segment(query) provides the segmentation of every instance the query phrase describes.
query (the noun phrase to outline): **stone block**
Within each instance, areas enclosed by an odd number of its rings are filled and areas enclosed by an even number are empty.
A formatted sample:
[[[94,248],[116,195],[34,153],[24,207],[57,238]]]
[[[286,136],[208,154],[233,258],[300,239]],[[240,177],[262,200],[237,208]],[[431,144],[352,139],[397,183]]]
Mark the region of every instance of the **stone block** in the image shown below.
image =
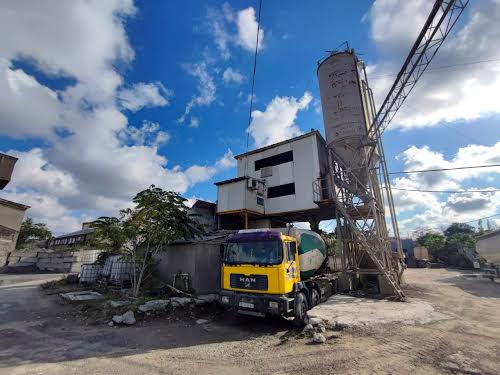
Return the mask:
[[[75,256],[65,256],[63,259],[64,262],[66,263],[71,262],[75,262],[77,261],[77,257]]]
[[[36,257],[21,257],[21,260],[20,261],[24,263],[32,263],[30,264],[36,263],[38,262],[38,258]]]
[[[8,261],[11,263],[16,263],[20,261],[21,257],[17,256],[9,256]]]
[[[46,258],[50,258],[48,257],[52,254],[44,252],[39,252],[37,256],[39,259]]]

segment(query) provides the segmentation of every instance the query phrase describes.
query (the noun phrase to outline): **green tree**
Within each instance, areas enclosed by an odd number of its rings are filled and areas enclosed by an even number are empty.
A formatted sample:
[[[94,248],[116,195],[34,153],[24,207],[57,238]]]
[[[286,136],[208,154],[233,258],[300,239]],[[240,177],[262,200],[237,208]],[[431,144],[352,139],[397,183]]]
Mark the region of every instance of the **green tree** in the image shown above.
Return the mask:
[[[28,241],[39,240],[46,240],[52,238],[52,233],[47,227],[45,223],[34,223],[32,219],[28,217],[22,222],[16,246],[16,248],[23,248]]]
[[[97,230],[96,236],[106,248],[114,252],[119,251],[131,262],[134,270],[132,278],[133,295],[137,297],[144,280],[151,275],[154,267],[154,256],[164,249],[170,243],[177,240],[194,238],[203,232],[202,226],[187,211],[184,202],[187,200],[175,192],[165,191],[152,185],[149,188],[137,194],[132,201],[136,207],[122,210],[120,218],[100,217],[95,224]]]
[[[474,227],[464,223],[453,223],[444,231],[444,235],[447,237],[451,236],[455,234],[469,234],[471,235],[475,233]]]
[[[418,237],[416,241],[419,246],[424,246],[428,249],[429,253],[433,260],[440,260],[440,253],[444,246],[447,239],[442,235],[438,233],[434,232],[427,232]]]

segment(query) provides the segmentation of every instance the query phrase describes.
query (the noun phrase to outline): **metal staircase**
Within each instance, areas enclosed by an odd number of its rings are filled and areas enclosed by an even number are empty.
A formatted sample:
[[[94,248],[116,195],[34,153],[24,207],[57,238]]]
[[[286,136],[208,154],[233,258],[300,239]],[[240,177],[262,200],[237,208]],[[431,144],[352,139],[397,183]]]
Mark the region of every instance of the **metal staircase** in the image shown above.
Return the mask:
[[[337,236],[342,243],[343,261],[342,267],[344,272],[348,274],[367,275],[380,275],[397,299],[403,301],[405,297],[399,282],[401,267],[398,257],[391,250],[385,218],[383,197],[380,193],[379,181],[376,173],[366,168],[369,175],[368,186],[362,184],[354,173],[346,167],[332,149],[329,149],[329,157],[330,175],[333,188],[332,197],[335,203],[337,226]],[[351,188],[354,182],[363,192],[362,196],[357,195]]]

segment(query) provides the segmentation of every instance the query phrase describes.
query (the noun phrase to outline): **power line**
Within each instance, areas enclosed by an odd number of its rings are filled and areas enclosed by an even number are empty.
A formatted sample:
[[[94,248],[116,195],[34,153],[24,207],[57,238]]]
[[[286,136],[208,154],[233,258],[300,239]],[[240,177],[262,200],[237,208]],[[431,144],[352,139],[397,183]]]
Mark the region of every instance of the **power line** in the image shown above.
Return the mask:
[[[500,167],[500,164],[491,164],[489,165],[469,166],[462,167],[446,168],[434,169],[422,170],[402,171],[392,172],[388,172],[388,174],[407,174],[416,173],[433,172],[448,171],[453,170],[474,169],[479,168]]]
[[[453,68],[461,66],[466,66],[480,64],[485,63],[496,62],[500,61],[500,59],[491,59],[487,60],[481,60],[469,62],[453,64],[440,66],[432,68],[428,68],[425,72],[433,71],[437,71],[437,72],[445,70],[453,70],[450,68]],[[376,80],[377,79],[381,79],[385,77],[393,77],[397,76],[397,73],[386,73],[388,74],[383,74],[371,76],[370,79]]]
[[[409,191],[418,192],[439,193],[451,193],[449,194],[455,193],[459,194],[468,193],[485,193],[496,192],[500,192],[500,189],[484,190],[472,190],[460,191],[440,190],[429,190],[413,189],[409,189],[401,188],[391,187],[392,190]]]
[[[251,90],[251,94],[249,106],[249,112],[247,133],[246,146],[246,151],[248,154],[249,144],[249,138],[250,134],[249,129],[252,120],[252,116],[254,93],[255,81],[257,61],[258,50],[261,19],[262,0],[259,0],[258,18],[257,21],[258,23],[256,39],[255,49],[253,65],[252,81]],[[245,158],[245,176],[249,175],[248,174],[248,157]]]

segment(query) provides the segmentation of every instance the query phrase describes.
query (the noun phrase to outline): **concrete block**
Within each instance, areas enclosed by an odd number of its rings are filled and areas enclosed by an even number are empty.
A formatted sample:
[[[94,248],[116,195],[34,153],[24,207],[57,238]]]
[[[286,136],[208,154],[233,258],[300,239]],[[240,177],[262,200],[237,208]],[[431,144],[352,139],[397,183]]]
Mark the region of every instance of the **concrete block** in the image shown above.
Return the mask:
[[[16,262],[20,261],[21,257],[17,256],[9,256],[8,261],[11,263],[18,263]]]
[[[20,250],[22,251],[14,251],[12,255],[16,256],[25,257],[36,257],[38,252],[39,251],[33,251],[25,250],[27,251]]]
[[[65,256],[63,259],[63,260],[65,263],[70,262],[75,262],[77,261],[77,257],[75,256]]]
[[[53,265],[63,264],[64,262],[63,258],[53,258],[52,257],[51,262]]]
[[[21,260],[20,261],[24,263],[32,263],[30,264],[36,263],[38,262],[38,258],[36,257],[21,257]]]
[[[50,253],[43,252],[39,252],[37,256],[40,259],[44,258],[48,258],[50,255]]]
[[[51,263],[51,260],[48,258],[39,258],[37,264],[47,264]]]

